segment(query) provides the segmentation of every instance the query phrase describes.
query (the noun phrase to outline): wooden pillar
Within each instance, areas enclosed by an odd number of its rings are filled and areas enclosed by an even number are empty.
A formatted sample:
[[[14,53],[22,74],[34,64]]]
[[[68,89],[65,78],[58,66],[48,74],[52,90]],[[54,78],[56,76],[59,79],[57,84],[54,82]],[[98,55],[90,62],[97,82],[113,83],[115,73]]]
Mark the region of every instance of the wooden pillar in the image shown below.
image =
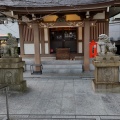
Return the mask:
[[[19,30],[20,42],[20,54],[21,56],[24,55],[24,37],[23,33],[24,29],[24,25],[23,24],[19,24]]]
[[[89,48],[90,34],[90,21],[89,20],[85,20],[84,25],[85,23],[84,28],[84,71],[89,71],[90,70],[89,65],[90,65],[89,60]]]
[[[50,29],[48,27],[48,54],[50,54],[50,37],[49,32],[50,34]]]
[[[109,14],[110,13],[106,12],[105,17],[106,21],[105,26],[106,24],[105,34],[109,36]]]
[[[40,38],[41,42],[41,46],[42,54],[45,54],[45,47],[44,34],[44,28],[40,28],[40,34],[41,32],[40,36],[41,34]]]
[[[2,54],[1,51],[1,39],[0,41],[0,59]]]
[[[35,55],[34,53],[35,64],[41,64],[40,51],[40,38],[39,25],[37,23],[33,23],[33,27],[34,37],[34,47]],[[40,67],[36,67],[35,70],[37,71],[41,71],[41,68]]]

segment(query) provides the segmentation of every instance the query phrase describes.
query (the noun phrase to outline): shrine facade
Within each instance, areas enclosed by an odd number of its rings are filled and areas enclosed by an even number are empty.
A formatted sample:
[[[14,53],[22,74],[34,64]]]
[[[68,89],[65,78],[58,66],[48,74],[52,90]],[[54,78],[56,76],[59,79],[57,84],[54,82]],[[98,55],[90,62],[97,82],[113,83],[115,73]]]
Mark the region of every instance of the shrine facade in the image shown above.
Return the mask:
[[[46,56],[46,60],[49,57],[55,57],[56,59],[58,49],[63,49],[63,52],[67,47],[67,52],[70,56],[66,59],[73,59],[76,57],[83,57],[84,65],[84,67],[83,65],[85,71],[89,71],[89,43],[93,40],[97,42],[98,41],[98,37],[100,34],[104,34],[108,35],[109,31],[109,25],[110,11],[113,6],[117,6],[120,5],[120,2],[117,0],[97,0],[96,2],[93,0],[83,1],[71,0],[63,1],[65,0],[58,1],[60,0],[54,1],[42,1],[37,0],[21,1],[15,1],[14,3],[10,0],[10,4],[0,3],[2,12],[5,15],[17,20],[19,25],[20,45],[20,56],[24,58],[34,58],[35,64],[41,64],[41,58]],[[63,57],[57,57],[61,59],[67,58],[66,57],[66,55],[63,55]],[[64,54],[65,52],[61,53]]]

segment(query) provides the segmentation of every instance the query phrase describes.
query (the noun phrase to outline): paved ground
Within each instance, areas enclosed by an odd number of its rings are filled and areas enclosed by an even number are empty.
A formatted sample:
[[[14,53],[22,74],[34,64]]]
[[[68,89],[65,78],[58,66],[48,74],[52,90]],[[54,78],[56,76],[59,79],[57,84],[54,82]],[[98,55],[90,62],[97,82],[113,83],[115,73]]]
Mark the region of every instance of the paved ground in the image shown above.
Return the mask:
[[[74,117],[76,116],[78,117],[81,115],[91,115],[114,115],[120,115],[120,94],[118,93],[95,93],[92,88],[92,79],[90,78],[81,78],[79,75],[79,78],[70,78],[64,77],[66,78],[60,77],[59,78],[45,77],[46,76],[39,78],[38,76],[37,78],[30,76],[29,78],[27,77],[23,78],[28,81],[27,82],[28,90],[24,93],[9,93],[9,108],[10,114],[25,114],[32,117],[36,114],[40,115],[40,114],[44,115],[48,115],[61,116],[65,115],[69,116],[70,115]],[[1,115],[6,113],[5,104],[5,95],[2,93],[0,93],[0,113]],[[120,120],[120,116],[119,119]]]

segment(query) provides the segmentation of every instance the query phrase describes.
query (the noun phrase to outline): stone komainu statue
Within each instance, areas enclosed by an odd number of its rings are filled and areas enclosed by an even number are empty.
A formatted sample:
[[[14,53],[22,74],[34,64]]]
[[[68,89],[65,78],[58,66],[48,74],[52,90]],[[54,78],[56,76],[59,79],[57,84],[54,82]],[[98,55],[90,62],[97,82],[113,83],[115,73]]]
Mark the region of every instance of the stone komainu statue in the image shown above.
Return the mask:
[[[99,39],[98,44],[100,48],[100,51],[98,55],[114,55],[116,53],[117,49],[117,47],[115,47],[115,42],[113,45],[109,39],[109,37],[105,34],[101,34],[100,36],[99,34]]]
[[[16,38],[12,36],[13,35],[9,33],[8,35],[8,39],[6,43],[6,47],[5,45],[3,49],[4,49],[3,52],[2,58],[3,56],[3,58],[10,57],[19,57],[18,52],[18,44]]]

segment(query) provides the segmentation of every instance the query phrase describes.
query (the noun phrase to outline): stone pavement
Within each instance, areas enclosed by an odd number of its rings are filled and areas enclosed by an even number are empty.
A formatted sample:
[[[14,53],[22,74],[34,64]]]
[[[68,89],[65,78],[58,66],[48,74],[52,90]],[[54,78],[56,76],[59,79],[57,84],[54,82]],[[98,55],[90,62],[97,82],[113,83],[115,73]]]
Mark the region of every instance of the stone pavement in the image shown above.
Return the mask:
[[[92,88],[92,78],[84,77],[75,78],[73,77],[70,78],[64,77],[55,78],[53,79],[52,75],[48,77],[42,76],[44,77],[37,77],[27,76],[27,74],[25,78],[25,72],[24,77],[24,79],[28,81],[27,82],[28,90],[24,93],[13,93],[9,92],[9,108],[10,116],[13,117],[16,113],[17,119],[19,115],[21,119],[22,118],[35,119],[46,118],[46,120],[47,120],[51,118],[56,120],[67,119],[74,120],[75,118],[81,120],[114,120],[116,117],[116,120],[120,120],[120,93],[95,93]],[[5,95],[4,93],[0,93],[0,116],[3,117],[3,114],[6,114],[5,101]],[[29,74],[31,73],[26,73]]]

